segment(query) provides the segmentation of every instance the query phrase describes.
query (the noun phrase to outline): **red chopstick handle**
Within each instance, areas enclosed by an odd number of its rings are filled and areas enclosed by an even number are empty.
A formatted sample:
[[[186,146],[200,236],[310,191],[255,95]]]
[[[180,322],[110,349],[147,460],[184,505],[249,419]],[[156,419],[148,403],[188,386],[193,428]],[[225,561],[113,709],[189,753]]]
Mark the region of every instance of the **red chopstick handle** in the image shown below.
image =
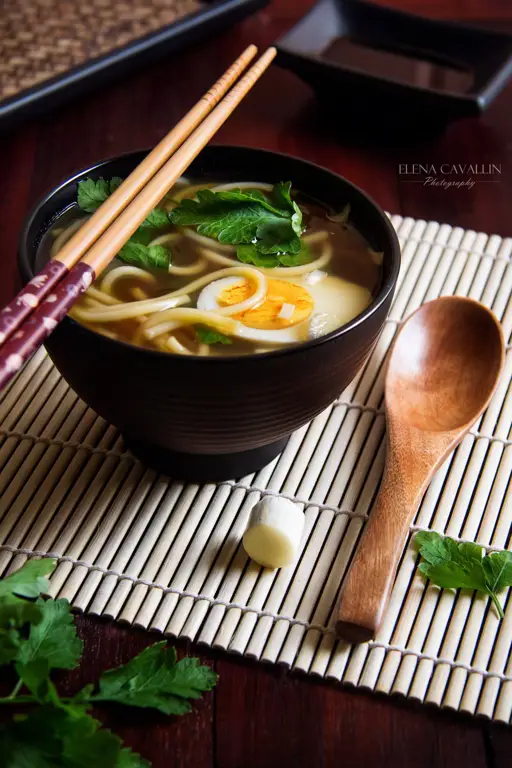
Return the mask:
[[[48,262],[38,274],[19,292],[15,298],[0,311],[0,345],[4,343],[41,302],[44,298],[68,272],[68,268],[62,263],[55,259]]]
[[[7,383],[41,345],[67,313],[78,297],[82,293],[89,287],[95,278],[95,272],[89,265],[79,262],[69,273],[40,304],[25,321],[0,348],[0,391]]]

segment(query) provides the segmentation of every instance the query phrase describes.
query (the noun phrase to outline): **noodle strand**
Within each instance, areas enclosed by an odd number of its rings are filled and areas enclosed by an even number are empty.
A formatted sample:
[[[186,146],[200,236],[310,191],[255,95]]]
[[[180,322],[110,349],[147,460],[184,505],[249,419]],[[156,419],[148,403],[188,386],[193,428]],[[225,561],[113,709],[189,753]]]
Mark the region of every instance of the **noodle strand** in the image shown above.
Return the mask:
[[[226,269],[205,275],[190,283],[182,288],[154,299],[124,303],[96,310],[88,310],[77,307],[73,310],[77,316],[85,322],[114,322],[161,311],[182,305],[190,301],[190,295],[207,284],[219,278],[234,275],[244,277],[252,282],[255,286],[255,292],[246,300],[236,305],[219,310],[219,314],[228,315],[243,311],[254,306],[262,300],[266,294],[267,288],[266,278],[256,268],[241,265],[230,269]]]

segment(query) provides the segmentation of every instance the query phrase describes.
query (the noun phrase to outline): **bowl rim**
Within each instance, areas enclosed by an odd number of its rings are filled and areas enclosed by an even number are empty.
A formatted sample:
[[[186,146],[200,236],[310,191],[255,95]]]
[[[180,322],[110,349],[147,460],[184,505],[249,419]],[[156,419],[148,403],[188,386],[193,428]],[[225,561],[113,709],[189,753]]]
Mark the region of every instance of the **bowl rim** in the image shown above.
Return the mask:
[[[346,178],[326,167],[293,155],[262,148],[231,144],[207,144],[208,150],[223,149],[276,156],[316,169],[329,174],[349,187],[363,198],[367,204],[375,209],[380,218],[391,245],[390,255],[391,259],[390,271],[380,288],[379,292],[366,309],[350,321],[329,333],[314,339],[279,349],[251,355],[201,356],[195,355],[191,356],[173,355],[159,350],[136,346],[120,339],[113,339],[80,324],[68,316],[63,321],[78,327],[80,331],[113,345],[118,345],[136,352],[187,364],[210,365],[214,364],[231,365],[241,361],[248,362],[297,354],[333,341],[349,333],[362,324],[377,311],[386,301],[395,288],[401,265],[401,250],[397,234],[388,217],[381,207],[365,192]],[[18,256],[18,265],[23,281],[36,275],[29,256],[28,236],[33,223],[41,208],[50,202],[59,191],[89,173],[97,171],[111,163],[149,152],[151,149],[143,148],[122,153],[99,161],[74,173],[53,187],[38,199],[25,217],[19,239]]]

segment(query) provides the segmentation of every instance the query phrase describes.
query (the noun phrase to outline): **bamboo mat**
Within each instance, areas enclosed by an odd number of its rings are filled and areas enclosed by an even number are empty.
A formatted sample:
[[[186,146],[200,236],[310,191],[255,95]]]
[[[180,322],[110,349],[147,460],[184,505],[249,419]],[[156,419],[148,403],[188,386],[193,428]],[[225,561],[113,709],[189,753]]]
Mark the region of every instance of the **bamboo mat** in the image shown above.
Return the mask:
[[[68,598],[76,609],[100,615],[333,680],[389,694],[393,693],[509,723],[512,715],[512,600],[502,593],[506,616],[501,623],[486,598],[427,586],[416,568],[418,557],[410,542],[404,554],[384,622],[376,641],[355,647],[336,640],[332,631],[333,613],[342,577],[376,495],[384,460],[383,362],[400,322],[423,302],[448,293],[471,296],[490,306],[502,321],[508,346],[505,370],[498,391],[483,417],[438,473],[427,492],[410,532],[434,529],[463,540],[476,541],[489,550],[509,547],[512,512],[512,298],[512,240],[396,216],[391,219],[402,241],[403,264],[394,304],[382,335],[364,370],[332,406],[292,436],[283,454],[261,472],[237,480],[201,486],[175,482],[148,469],[124,451],[120,435],[76,398],[42,351],[31,360],[0,400],[0,570],[19,567],[29,554],[52,553],[60,562],[52,580],[52,595]],[[296,565],[274,572],[261,569],[247,560],[240,542],[252,505],[264,494],[283,496],[303,504],[306,520],[303,550]]]

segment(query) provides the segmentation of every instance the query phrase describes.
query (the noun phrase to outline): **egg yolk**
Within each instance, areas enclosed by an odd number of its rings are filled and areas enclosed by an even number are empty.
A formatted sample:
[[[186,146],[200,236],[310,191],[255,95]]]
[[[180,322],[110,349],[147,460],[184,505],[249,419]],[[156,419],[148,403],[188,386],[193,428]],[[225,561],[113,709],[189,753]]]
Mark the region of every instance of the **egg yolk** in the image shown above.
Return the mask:
[[[286,328],[297,324],[309,318],[314,308],[313,298],[307,290],[300,286],[290,282],[272,279],[268,279],[268,285],[267,296],[261,304],[249,310],[233,316],[245,325],[253,328],[273,330]],[[250,297],[253,289],[249,281],[245,280],[223,290],[217,297],[217,303],[221,306],[230,306],[241,302]],[[284,304],[293,306],[293,312],[292,316],[279,317]]]

